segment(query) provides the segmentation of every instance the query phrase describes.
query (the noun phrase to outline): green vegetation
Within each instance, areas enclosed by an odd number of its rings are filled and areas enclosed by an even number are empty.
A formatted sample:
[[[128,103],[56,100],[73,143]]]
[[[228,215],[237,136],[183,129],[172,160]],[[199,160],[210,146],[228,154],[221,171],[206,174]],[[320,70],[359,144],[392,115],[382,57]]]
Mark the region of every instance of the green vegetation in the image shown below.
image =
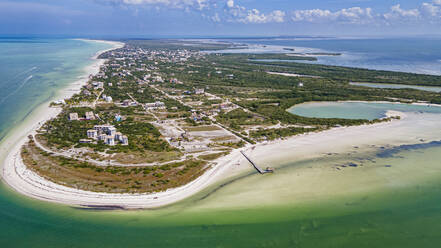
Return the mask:
[[[84,90],[67,101],[58,117],[47,122],[39,132],[38,140],[45,146],[56,151],[74,149],[72,160],[47,154],[29,145],[21,153],[28,158],[27,164],[43,175],[68,186],[106,192],[148,192],[174,187],[193,179],[204,170],[206,162],[227,154],[231,149],[243,147],[246,143],[255,144],[262,141],[280,139],[304,133],[319,131],[338,126],[346,126],[376,123],[393,119],[389,118],[374,121],[331,118],[308,118],[289,113],[287,109],[297,104],[312,101],[342,101],[349,100],[441,103],[441,94],[410,89],[384,89],[355,86],[349,82],[390,83],[414,85],[441,86],[441,77],[435,76],[311,64],[306,63],[317,59],[313,56],[323,54],[241,54],[199,53],[203,50],[220,50],[231,46],[231,44],[212,44],[195,41],[161,40],[129,40],[124,48],[100,56],[109,60],[99,75],[94,76]],[[111,125],[128,138],[129,144],[124,146],[118,141],[114,147],[95,140],[87,140],[87,130],[103,124]],[[139,167],[98,167],[92,164],[79,162],[76,158],[82,158],[99,164],[116,163]],[[69,113],[77,113],[80,118],[84,118],[86,112],[94,112],[96,120],[68,120]],[[35,167],[43,157],[48,158],[44,167]],[[268,72],[288,73],[306,76],[288,76],[272,74]],[[202,135],[192,135],[191,132],[206,132]],[[94,182],[94,177],[100,178],[99,182]],[[113,99],[103,100],[105,95]],[[197,157],[182,161],[183,156],[188,158]]]
[[[236,109],[226,113],[220,113],[217,119],[219,122],[235,130],[241,130],[241,126],[244,125],[260,125],[271,124],[271,123],[275,124],[275,123],[264,117],[248,112],[246,112],[242,109]]]
[[[310,132],[319,130],[318,128],[314,128],[292,127],[288,127],[290,128],[268,129],[260,129],[256,131],[252,131],[250,134],[251,137],[256,139],[259,140],[263,139],[268,140],[273,140],[291,136],[307,132]]]
[[[206,168],[206,162],[199,160],[190,160],[182,162],[165,164],[160,166],[138,167],[118,167],[110,166],[104,167],[96,166],[87,162],[82,162],[77,160],[49,154],[36,147],[32,139],[23,148],[21,153],[24,163],[30,168],[47,179],[66,186],[90,191],[114,193],[139,193],[163,191],[168,188],[178,187],[192,181],[204,172]]]

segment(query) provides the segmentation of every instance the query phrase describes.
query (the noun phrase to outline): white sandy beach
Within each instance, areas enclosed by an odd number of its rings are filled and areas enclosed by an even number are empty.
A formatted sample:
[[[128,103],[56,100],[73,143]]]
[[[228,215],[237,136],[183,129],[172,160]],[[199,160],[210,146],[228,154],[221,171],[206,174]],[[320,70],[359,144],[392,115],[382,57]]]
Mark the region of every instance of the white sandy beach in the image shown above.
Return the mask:
[[[31,134],[45,122],[59,114],[60,109],[48,107],[48,102],[33,111],[25,122],[8,135],[2,143],[0,150],[1,171],[4,182],[17,191],[27,196],[46,201],[79,206],[120,206],[128,209],[151,208],[159,207],[177,202],[193,195],[208,187],[229,177],[253,170],[240,153],[240,150],[236,150],[229,155],[216,160],[217,165],[209,169],[206,173],[190,183],[181,187],[154,194],[115,194],[90,192],[62,186],[46,180],[27,168],[23,163],[20,156],[20,148],[27,140],[27,136]],[[349,151],[355,146],[367,150],[382,146],[420,143],[422,139],[427,142],[441,139],[441,130],[439,126],[441,122],[441,115],[435,114],[405,113],[392,112],[388,115],[401,115],[403,119],[379,124],[337,128],[321,132],[296,136],[288,139],[275,141],[257,145],[253,147],[249,146],[244,149],[249,156],[257,161],[263,167],[269,166],[274,167],[282,163],[299,161],[323,156],[328,153],[341,153]],[[94,64],[88,67],[86,75],[66,89],[60,92],[58,99],[67,98],[79,91],[81,87],[87,80],[89,75],[97,73],[104,60],[97,60]],[[114,48],[121,47],[123,43],[112,43]]]
[[[441,131],[421,133],[421,129],[430,130],[436,130],[441,122],[441,116],[435,114],[399,113],[395,112],[388,115],[401,115],[403,119],[379,124],[337,128],[327,131],[297,136],[284,140],[280,140],[258,145],[254,147],[249,146],[245,148],[248,155],[259,162],[261,166],[279,164],[286,162],[293,162],[322,156],[327,153],[342,153],[352,149],[356,145],[366,149],[391,144],[410,144],[417,143],[422,139],[429,141],[441,137]],[[18,192],[37,199],[70,205],[85,206],[117,206],[129,209],[154,208],[171,204],[191,196],[213,184],[231,176],[247,171],[253,171],[252,167],[247,163],[238,150],[225,157],[216,160],[218,164],[196,180],[184,186],[158,193],[150,194],[116,194],[89,192],[58,185],[44,179],[25,167],[19,155],[21,146],[26,140],[25,136],[22,136],[7,155],[3,169],[3,175],[5,182]],[[29,132],[37,126],[29,126]]]

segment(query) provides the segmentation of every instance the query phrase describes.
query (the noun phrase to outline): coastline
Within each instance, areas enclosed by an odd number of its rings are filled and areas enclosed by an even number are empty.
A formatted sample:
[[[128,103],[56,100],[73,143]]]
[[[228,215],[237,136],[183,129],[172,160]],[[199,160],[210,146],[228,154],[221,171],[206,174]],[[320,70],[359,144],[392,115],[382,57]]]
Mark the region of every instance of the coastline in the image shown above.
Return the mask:
[[[57,99],[63,99],[68,98],[80,91],[82,86],[86,83],[90,75],[94,75],[98,73],[101,66],[107,61],[103,59],[98,59],[99,55],[108,51],[120,48],[124,46],[124,43],[118,42],[94,40],[77,39],[87,42],[100,42],[112,45],[113,47],[96,52],[96,54],[90,58],[93,62],[89,65],[83,68],[84,74],[80,75],[77,80],[68,85],[64,88],[60,89],[53,98],[44,102],[30,112],[30,113],[21,124],[12,129],[4,138],[0,143],[0,171],[1,181],[10,186],[10,181],[5,176],[6,167],[4,167],[9,156],[18,146],[18,150],[26,142],[27,136],[39,128],[43,124],[50,119],[55,117],[59,114],[61,109],[49,107],[49,103]]]
[[[33,198],[56,203],[84,207],[114,206],[126,209],[136,209],[157,208],[183,200],[221,181],[244,173],[254,172],[252,168],[239,152],[244,151],[259,163],[290,163],[322,156],[327,153],[339,153],[352,149],[354,145],[359,145],[366,149],[375,149],[383,145],[391,145],[413,144],[422,139],[429,141],[435,137],[441,137],[441,133],[437,136],[421,135],[416,132],[411,132],[407,137],[400,137],[399,132],[407,131],[410,127],[418,129],[425,125],[424,121],[428,121],[430,125],[435,126],[441,124],[441,117],[429,114],[405,114],[394,111],[393,116],[401,115],[403,120],[394,120],[389,122],[349,127],[340,127],[324,131],[294,136],[286,139],[262,143],[254,146],[249,145],[244,148],[236,149],[230,154],[214,161],[218,164],[211,168],[201,176],[188,184],[162,192],[150,194],[117,194],[92,192],[75,189],[56,184],[43,178],[25,167],[20,157],[21,146],[27,141],[27,136],[36,130],[46,121],[58,115],[60,108],[49,108],[47,101],[32,112],[23,124],[13,130],[0,145],[0,159],[3,165],[1,173],[3,181],[16,191]],[[96,62],[86,68],[87,74],[58,93],[56,98],[66,98],[78,92],[90,75],[97,73],[104,60],[96,59],[99,54],[117,47],[97,52],[94,58]],[[121,43],[112,43],[116,46],[121,46]],[[414,122],[420,123],[413,127]]]
[[[441,121],[441,116],[430,114],[404,114],[397,112],[389,112],[390,115],[399,115],[404,117],[400,120],[395,120],[390,122],[348,127],[341,127],[319,132],[300,135],[283,140],[278,140],[234,150],[231,154],[216,160],[217,164],[201,176],[187,185],[152,194],[121,194],[101,193],[79,190],[59,185],[42,178],[35,173],[27,169],[20,159],[20,148],[26,138],[22,139],[14,148],[7,158],[4,170],[6,181],[12,188],[21,193],[30,197],[46,201],[81,207],[113,206],[123,209],[152,209],[172,204],[194,195],[212,185],[228,178],[253,171],[251,167],[240,153],[243,149],[251,157],[263,164],[267,163],[278,164],[295,162],[322,156],[327,153],[342,153],[352,149],[354,145],[359,145],[367,149],[374,150],[380,146],[392,144],[398,145],[407,144],[412,144],[423,138],[430,142],[431,135],[419,135],[417,131],[423,125],[427,125],[426,121],[436,127]],[[401,137],[397,134],[410,127],[412,127],[408,137]],[[417,121],[419,125],[412,125]],[[338,144],[334,141],[339,138]],[[358,141],[354,142],[355,137]]]

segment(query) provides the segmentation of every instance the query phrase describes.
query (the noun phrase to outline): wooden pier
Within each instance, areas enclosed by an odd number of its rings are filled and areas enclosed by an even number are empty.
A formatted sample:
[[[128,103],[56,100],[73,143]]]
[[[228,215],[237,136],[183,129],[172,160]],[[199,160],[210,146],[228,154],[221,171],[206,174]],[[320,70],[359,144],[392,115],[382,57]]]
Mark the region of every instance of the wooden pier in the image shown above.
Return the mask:
[[[240,151],[241,153],[253,166],[260,174],[272,173],[274,172],[273,170],[268,168],[264,170],[260,169],[246,154],[242,151]]]

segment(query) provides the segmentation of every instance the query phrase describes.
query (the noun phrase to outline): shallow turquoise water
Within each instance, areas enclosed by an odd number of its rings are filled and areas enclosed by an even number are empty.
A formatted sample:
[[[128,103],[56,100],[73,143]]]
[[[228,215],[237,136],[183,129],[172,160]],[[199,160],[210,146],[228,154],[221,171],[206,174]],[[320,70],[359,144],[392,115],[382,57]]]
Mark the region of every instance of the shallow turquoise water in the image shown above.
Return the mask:
[[[35,108],[55,95],[58,90],[77,80],[79,76],[84,74],[83,68],[92,63],[91,57],[97,52],[111,47],[107,44],[92,42],[86,42],[78,40],[54,39],[18,39],[0,38],[0,114],[1,118],[0,125],[0,140],[3,138],[7,131],[16,124],[21,121]]]
[[[392,153],[396,156],[381,158],[371,154],[356,154],[357,158],[364,157],[375,159],[375,163],[368,163],[362,168],[373,169],[380,176],[397,180],[400,187],[385,187],[379,192],[336,197],[323,197],[307,202],[296,202],[292,190],[300,169],[346,162],[347,157],[337,160],[325,158],[278,165],[276,174],[263,177],[252,172],[243,174],[214,186],[180,203],[158,210],[101,212],[80,210],[65,206],[35,200],[19,195],[0,183],[0,247],[162,247],[361,247],[439,247],[441,240],[441,179],[441,172],[435,163],[441,159],[441,146],[434,144],[424,148],[418,147]],[[55,94],[57,90],[81,75],[81,67],[90,63],[89,57],[102,48],[97,45],[69,40],[31,40],[4,45],[0,41],[0,53],[3,57],[1,69],[8,60],[14,61],[16,69],[1,72],[0,99],[6,99],[0,106],[5,122],[0,122],[0,133],[11,129],[15,123],[20,121],[36,106]],[[362,105],[345,106],[342,112],[339,106],[325,110],[337,114],[344,112],[356,113],[362,111],[361,117],[377,117],[392,106],[375,105],[371,107]],[[416,183],[406,182],[407,169],[416,164],[422,170],[412,170],[412,177],[428,178]],[[393,106],[412,111],[440,111],[423,107]],[[363,178],[363,173],[359,173],[346,186],[355,188]],[[254,195],[249,189],[255,187],[268,193]],[[313,178],[315,184],[323,183],[321,177]],[[385,164],[392,165],[386,169]],[[26,81],[30,75],[34,76]],[[353,168],[358,172],[360,168]]]
[[[441,113],[441,107],[425,105],[396,104],[388,103],[375,103],[353,102],[315,102],[313,103],[307,103],[294,106],[288,110],[291,113],[298,115],[307,117],[330,118],[357,119],[365,119],[372,120],[384,117],[387,111],[390,110],[406,112],[418,112]]]

